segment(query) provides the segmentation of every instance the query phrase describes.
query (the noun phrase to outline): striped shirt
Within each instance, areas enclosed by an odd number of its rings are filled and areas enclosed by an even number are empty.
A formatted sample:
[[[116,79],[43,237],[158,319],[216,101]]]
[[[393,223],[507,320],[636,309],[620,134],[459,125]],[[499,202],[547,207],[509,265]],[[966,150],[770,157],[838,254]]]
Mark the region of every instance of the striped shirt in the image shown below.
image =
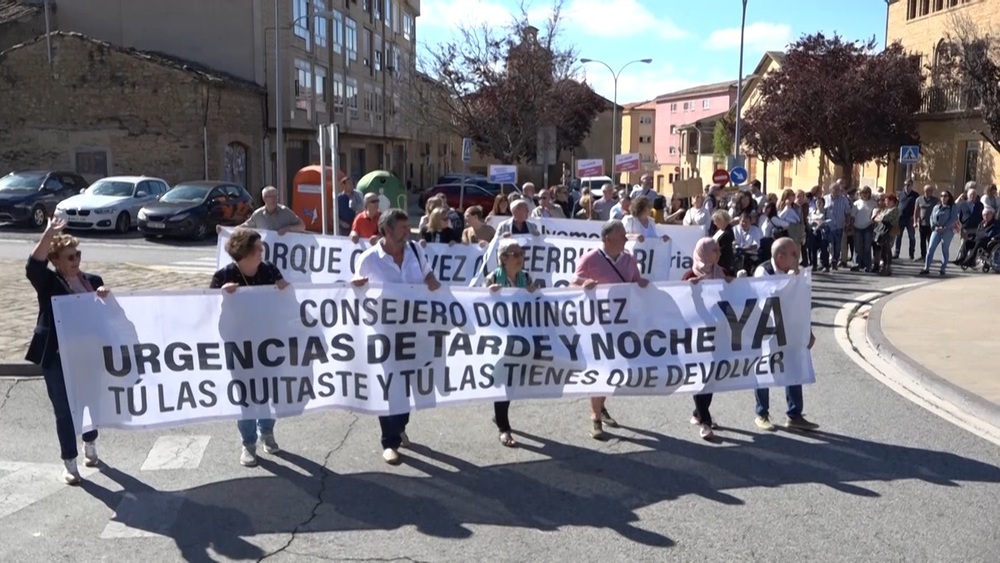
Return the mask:
[[[830,212],[830,217],[828,222],[828,226],[833,229],[839,230],[845,227],[847,217],[852,214],[853,209],[850,201],[845,195],[841,195],[834,199],[832,195],[826,195],[826,207]]]

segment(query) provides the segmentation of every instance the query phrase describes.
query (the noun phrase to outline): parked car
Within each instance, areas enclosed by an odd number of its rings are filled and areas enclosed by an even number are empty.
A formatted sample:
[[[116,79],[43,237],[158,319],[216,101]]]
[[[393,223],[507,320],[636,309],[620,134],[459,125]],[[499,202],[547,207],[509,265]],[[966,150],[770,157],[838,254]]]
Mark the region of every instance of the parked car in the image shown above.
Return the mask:
[[[30,171],[12,172],[0,179],[0,222],[28,224],[39,230],[46,225],[49,217],[53,215],[58,203],[77,194],[89,184],[84,178],[74,173],[66,172],[34,170]]]
[[[606,184],[612,184],[614,187],[616,183],[609,176],[596,176],[592,177],[584,177],[579,179],[579,182],[581,193],[589,193],[583,190],[588,190],[594,200],[603,198],[603,186]]]
[[[155,201],[170,189],[166,181],[156,178],[137,176],[116,176],[98,180],[79,194],[62,201],[56,206],[55,217],[64,219],[70,229],[86,229],[109,230],[113,229],[119,233],[126,233],[135,225],[138,214],[142,207]]]
[[[461,212],[470,207],[476,205],[482,206],[484,210],[491,210],[497,193],[477,185],[471,184],[445,184],[434,186],[426,190],[420,197],[421,208],[425,207],[427,200],[439,194],[444,194],[449,206]],[[464,186],[464,198],[460,195]]]
[[[494,193],[494,197],[502,191],[505,195],[514,192],[520,192],[519,188],[512,184],[501,184],[490,182],[488,177],[480,174],[468,173],[450,173],[441,176],[435,185],[452,184],[459,184],[463,183],[476,185]]]
[[[142,208],[137,215],[139,231],[147,238],[166,236],[189,238],[199,240],[214,232],[217,225],[236,226],[246,221],[253,211],[252,197],[245,189],[232,183],[220,181],[193,181],[179,184],[155,201]]]

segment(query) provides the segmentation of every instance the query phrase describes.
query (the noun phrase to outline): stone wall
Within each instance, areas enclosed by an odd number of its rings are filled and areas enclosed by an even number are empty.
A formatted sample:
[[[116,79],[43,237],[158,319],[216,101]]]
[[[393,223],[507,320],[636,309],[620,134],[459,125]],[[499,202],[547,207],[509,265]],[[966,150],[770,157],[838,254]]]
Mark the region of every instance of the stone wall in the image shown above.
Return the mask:
[[[52,35],[54,60],[51,69],[47,63],[45,38],[7,52],[0,60],[0,149],[0,174],[12,169],[37,168],[78,169],[80,152],[106,151],[108,174],[147,174],[161,177],[172,183],[205,177],[205,130],[208,138],[208,176],[213,180],[224,177],[226,145],[240,142],[247,150],[247,189],[258,192],[262,181],[261,150],[264,127],[263,96],[257,87],[166,59],[115,47],[77,34],[59,33]]]

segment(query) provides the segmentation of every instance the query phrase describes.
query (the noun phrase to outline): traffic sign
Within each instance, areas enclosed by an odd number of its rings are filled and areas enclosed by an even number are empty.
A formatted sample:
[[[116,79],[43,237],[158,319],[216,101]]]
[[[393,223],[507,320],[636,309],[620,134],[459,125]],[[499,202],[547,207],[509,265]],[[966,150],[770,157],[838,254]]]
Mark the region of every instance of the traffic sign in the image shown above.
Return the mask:
[[[920,148],[916,145],[909,145],[907,146],[901,146],[899,161],[902,164],[915,164],[919,161],[920,153]]]
[[[733,167],[729,172],[729,177],[732,183],[738,186],[744,184],[748,179],[748,173],[746,169],[741,166]]]
[[[730,179],[730,175],[728,171],[720,168],[714,171],[712,177],[713,183],[720,186],[724,186],[728,183]]]
[[[463,138],[462,149],[462,161],[466,163],[470,162],[472,159],[473,142],[471,138]]]
[[[737,156],[735,155],[729,155],[727,162],[727,169],[731,170],[738,167],[746,167],[746,156],[742,154]]]

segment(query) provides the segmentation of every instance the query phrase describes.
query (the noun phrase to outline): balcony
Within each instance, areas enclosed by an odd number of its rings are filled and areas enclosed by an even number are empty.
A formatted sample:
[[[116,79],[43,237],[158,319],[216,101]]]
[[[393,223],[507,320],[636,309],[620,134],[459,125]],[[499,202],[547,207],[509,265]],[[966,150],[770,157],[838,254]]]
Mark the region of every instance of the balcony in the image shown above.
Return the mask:
[[[924,114],[938,114],[957,113],[981,109],[982,103],[981,97],[969,88],[956,86],[939,86],[933,85],[925,88],[922,97],[922,101],[919,113]]]

